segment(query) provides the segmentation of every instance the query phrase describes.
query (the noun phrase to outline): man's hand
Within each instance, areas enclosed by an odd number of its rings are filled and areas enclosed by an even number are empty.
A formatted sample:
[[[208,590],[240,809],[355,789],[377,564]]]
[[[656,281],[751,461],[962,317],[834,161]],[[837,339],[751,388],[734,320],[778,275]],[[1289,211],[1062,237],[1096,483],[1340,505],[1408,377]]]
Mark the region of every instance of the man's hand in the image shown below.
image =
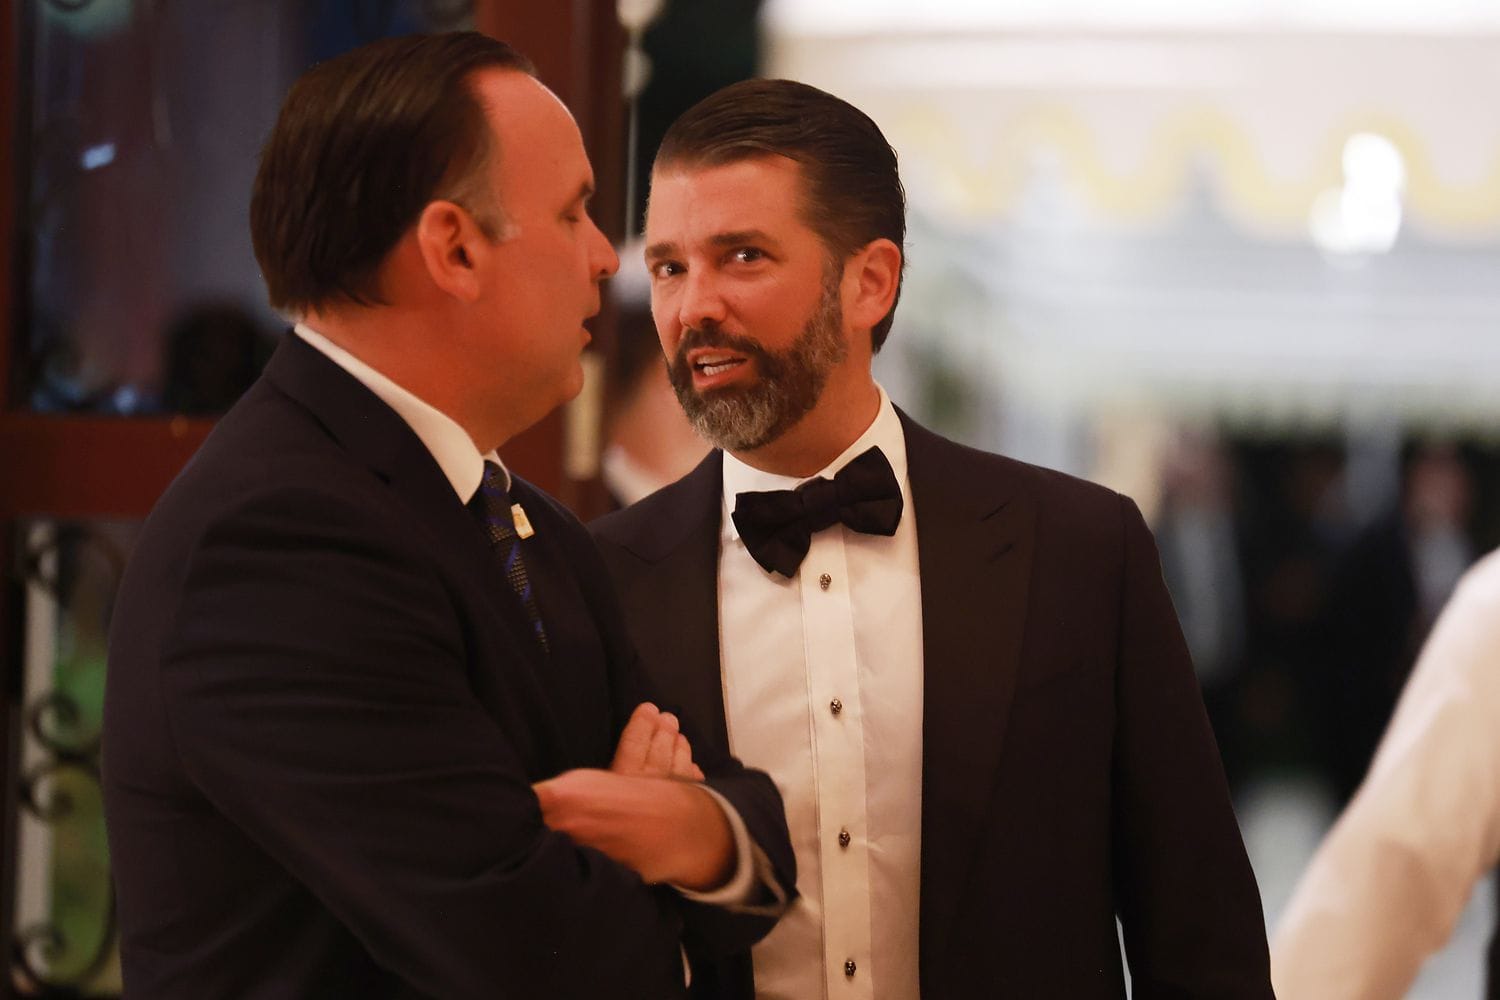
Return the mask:
[[[534,785],[546,825],[583,845],[592,847],[636,871],[647,883],[670,883],[695,891],[710,891],[723,885],[732,877],[735,855],[733,832],[721,807],[705,789],[693,782],[665,777],[633,775],[593,769],[575,769]]]
[[[662,712],[650,702],[642,702],[634,711],[623,730],[610,769],[614,774],[655,777],[670,777],[702,782],[704,775],[693,761],[689,741],[679,730],[678,718],[670,713]]]

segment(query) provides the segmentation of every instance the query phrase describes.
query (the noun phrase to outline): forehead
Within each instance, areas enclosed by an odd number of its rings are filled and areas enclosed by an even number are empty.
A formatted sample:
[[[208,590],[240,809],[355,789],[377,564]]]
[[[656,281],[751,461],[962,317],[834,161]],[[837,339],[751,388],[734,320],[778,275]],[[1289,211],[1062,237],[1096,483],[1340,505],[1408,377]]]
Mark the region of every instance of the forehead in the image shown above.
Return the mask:
[[[592,172],[576,122],[561,101],[535,78],[514,69],[489,69],[476,74],[474,85],[499,148],[498,167],[502,197],[508,210],[520,208],[511,201],[578,191],[581,184],[592,183]]]
[[[721,164],[709,165],[669,163],[658,167],[653,174],[646,223],[648,243],[657,239],[682,240],[711,237],[715,233],[756,229],[791,233],[803,230],[810,232],[802,217],[805,187],[801,164],[780,155],[767,155]]]

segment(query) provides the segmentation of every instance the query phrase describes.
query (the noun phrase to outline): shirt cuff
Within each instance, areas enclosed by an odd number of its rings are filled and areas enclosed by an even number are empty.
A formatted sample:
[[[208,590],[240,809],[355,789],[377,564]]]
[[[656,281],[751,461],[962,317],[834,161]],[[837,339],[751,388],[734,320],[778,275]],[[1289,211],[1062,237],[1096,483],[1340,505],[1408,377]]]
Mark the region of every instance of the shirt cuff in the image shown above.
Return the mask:
[[[747,829],[737,810],[724,796],[705,784],[700,783],[699,787],[711,795],[723,812],[731,828],[735,851],[734,874],[724,886],[710,891],[700,892],[673,885],[683,898],[705,904],[730,907],[743,906],[759,896],[757,882],[766,883],[774,895],[779,887],[771,886],[768,881],[769,871],[761,872],[757,857],[761,853],[754,849]]]

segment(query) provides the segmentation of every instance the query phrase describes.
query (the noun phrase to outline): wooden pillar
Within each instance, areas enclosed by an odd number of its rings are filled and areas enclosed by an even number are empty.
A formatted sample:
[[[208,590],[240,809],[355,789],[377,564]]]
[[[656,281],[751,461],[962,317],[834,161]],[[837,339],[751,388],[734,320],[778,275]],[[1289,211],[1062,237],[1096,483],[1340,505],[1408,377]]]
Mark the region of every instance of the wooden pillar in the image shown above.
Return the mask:
[[[624,239],[625,109],[622,94],[622,62],[626,39],[611,0],[554,0],[546,4],[499,0],[482,0],[476,6],[476,27],[509,43],[532,59],[539,79],[557,94],[575,115],[595,172],[596,190],[591,212],[603,231],[616,245]],[[565,449],[584,449],[597,460],[601,387],[598,379],[591,381],[569,415],[560,410],[504,448],[506,461],[553,493],[584,519],[606,510],[607,499],[595,469],[580,476],[568,476],[563,459]],[[596,339],[590,353],[606,360],[614,355],[615,312],[606,296],[603,313],[590,325]]]

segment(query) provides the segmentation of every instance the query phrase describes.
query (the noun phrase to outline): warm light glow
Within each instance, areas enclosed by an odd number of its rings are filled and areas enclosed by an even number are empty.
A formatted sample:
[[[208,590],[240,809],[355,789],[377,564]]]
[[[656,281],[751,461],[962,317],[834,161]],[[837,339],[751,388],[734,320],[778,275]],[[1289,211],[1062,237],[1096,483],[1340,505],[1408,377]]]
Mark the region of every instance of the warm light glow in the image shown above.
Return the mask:
[[[1372,133],[1356,133],[1346,141],[1342,157],[1344,180],[1343,188],[1324,191],[1315,200],[1309,216],[1309,232],[1315,244],[1326,252],[1342,256],[1388,252],[1395,244],[1402,223],[1402,200],[1406,179],[1405,162],[1398,148],[1388,138]]]

